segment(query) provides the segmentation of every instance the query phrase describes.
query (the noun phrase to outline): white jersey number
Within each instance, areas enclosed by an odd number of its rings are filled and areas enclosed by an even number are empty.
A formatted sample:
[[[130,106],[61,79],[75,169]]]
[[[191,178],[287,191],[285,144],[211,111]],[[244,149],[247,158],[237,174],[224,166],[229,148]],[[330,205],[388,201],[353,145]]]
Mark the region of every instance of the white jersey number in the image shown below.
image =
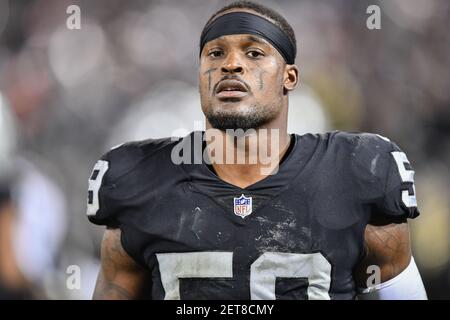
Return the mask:
[[[411,165],[405,153],[398,151],[394,151],[396,152],[391,152],[392,156],[393,156],[398,168],[399,174],[401,178],[402,182],[408,182],[412,183],[413,193],[414,194],[410,195],[408,190],[402,190],[402,200],[406,207],[417,207],[416,193],[415,189],[414,180],[414,171],[405,167],[405,163]]]
[[[275,300],[275,285],[277,277],[304,278],[308,279],[307,295],[309,300],[320,299],[330,299],[329,292],[331,280],[331,264],[319,253],[303,254],[272,252],[266,252],[253,262],[250,268],[250,292],[252,300],[269,299]],[[166,300],[172,300],[180,299],[179,278],[233,278],[233,252],[188,252],[186,253],[166,253],[156,254],[157,258]]]
[[[103,177],[108,170],[109,169],[109,165],[108,161],[100,160],[94,165],[91,176],[89,179],[88,195],[87,204],[87,216],[95,216],[99,209],[99,200],[98,193],[102,183]]]

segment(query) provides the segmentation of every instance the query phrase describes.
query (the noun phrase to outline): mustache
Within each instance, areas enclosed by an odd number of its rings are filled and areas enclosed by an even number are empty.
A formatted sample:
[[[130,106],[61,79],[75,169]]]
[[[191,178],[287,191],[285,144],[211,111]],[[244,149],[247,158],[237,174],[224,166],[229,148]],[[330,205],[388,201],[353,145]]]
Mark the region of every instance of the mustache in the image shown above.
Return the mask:
[[[248,92],[251,92],[251,88],[248,84],[248,83],[243,80],[243,79],[238,76],[234,75],[224,75],[214,86],[212,92],[216,92],[217,88],[220,83],[221,82],[225,80],[236,80],[242,82],[245,86],[247,88]]]

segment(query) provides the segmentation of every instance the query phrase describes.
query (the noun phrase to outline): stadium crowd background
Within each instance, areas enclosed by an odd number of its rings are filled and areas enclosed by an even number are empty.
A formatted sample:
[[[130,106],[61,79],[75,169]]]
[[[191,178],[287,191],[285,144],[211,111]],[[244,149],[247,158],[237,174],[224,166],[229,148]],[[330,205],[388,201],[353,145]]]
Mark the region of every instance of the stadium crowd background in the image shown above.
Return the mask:
[[[35,298],[62,299],[90,299],[98,269],[99,246],[103,229],[90,224],[85,216],[87,181],[96,160],[111,147],[126,140],[182,134],[184,130],[202,129],[202,121],[197,86],[199,36],[204,23],[214,11],[223,5],[223,1],[184,0],[180,1],[121,0],[69,1],[54,0],[14,1],[0,0],[0,115],[9,111],[15,119],[16,140],[13,136],[12,121],[4,114],[0,144],[4,148],[17,142],[17,148],[11,161],[15,165],[13,194],[17,209],[12,242],[20,271],[32,286]],[[298,44],[297,62],[301,73],[301,84],[290,100],[290,131],[299,133],[338,130],[375,132],[388,137],[403,149],[414,166],[418,201],[422,215],[411,223],[414,255],[421,272],[430,299],[450,299],[450,72],[450,34],[448,30],[450,2],[443,0],[348,1],[344,0],[292,0],[288,1],[260,1],[283,13],[295,30]],[[81,7],[81,31],[66,28],[67,6],[75,4]],[[381,7],[381,30],[368,30],[366,8],[373,3]],[[81,287],[70,290],[67,286],[73,264],[81,271]]]

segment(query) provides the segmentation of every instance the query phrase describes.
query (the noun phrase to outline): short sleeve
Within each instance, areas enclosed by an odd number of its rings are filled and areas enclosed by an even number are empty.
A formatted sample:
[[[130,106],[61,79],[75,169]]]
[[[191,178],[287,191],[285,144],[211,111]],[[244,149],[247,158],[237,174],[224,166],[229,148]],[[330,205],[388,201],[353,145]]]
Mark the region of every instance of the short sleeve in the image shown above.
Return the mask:
[[[405,153],[394,143],[387,138],[374,134],[363,133],[353,139],[352,164],[352,169],[358,185],[357,191],[361,200],[372,205],[376,212],[386,216],[415,218],[420,214],[417,207],[416,194],[414,182],[414,171]]]
[[[87,198],[87,215],[90,221],[95,224],[115,228],[120,227],[119,217],[124,210],[125,205],[124,201],[128,196],[131,189],[130,185],[134,181],[128,181],[127,176],[141,157],[141,152],[139,147],[132,143],[126,143],[111,149],[96,162],[89,178],[89,184]],[[127,180],[129,184],[124,184]]]
[[[386,141],[389,150],[385,155],[388,159],[389,165],[386,172],[383,197],[377,201],[376,206],[379,212],[385,213],[390,215],[399,216],[404,216],[410,218],[416,218],[420,213],[418,208],[414,180],[414,176],[415,172],[407,156],[395,143]]]
[[[117,205],[110,195],[114,187],[114,183],[112,170],[114,170],[114,164],[111,160],[111,151],[102,156],[95,164],[89,177],[87,199],[87,218],[93,223],[99,225],[104,225],[110,227],[118,227],[117,215],[118,207]]]

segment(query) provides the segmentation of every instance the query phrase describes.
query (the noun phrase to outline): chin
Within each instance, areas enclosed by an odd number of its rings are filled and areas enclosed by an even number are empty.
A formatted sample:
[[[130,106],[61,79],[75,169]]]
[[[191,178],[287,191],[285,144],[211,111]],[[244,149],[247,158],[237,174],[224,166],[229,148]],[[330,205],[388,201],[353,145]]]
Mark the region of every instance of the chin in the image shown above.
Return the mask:
[[[228,99],[226,100],[220,100],[211,105],[211,109],[214,112],[225,113],[232,112],[234,116],[236,113],[244,115],[255,110],[256,108],[255,106],[246,101],[242,101],[242,99]]]

